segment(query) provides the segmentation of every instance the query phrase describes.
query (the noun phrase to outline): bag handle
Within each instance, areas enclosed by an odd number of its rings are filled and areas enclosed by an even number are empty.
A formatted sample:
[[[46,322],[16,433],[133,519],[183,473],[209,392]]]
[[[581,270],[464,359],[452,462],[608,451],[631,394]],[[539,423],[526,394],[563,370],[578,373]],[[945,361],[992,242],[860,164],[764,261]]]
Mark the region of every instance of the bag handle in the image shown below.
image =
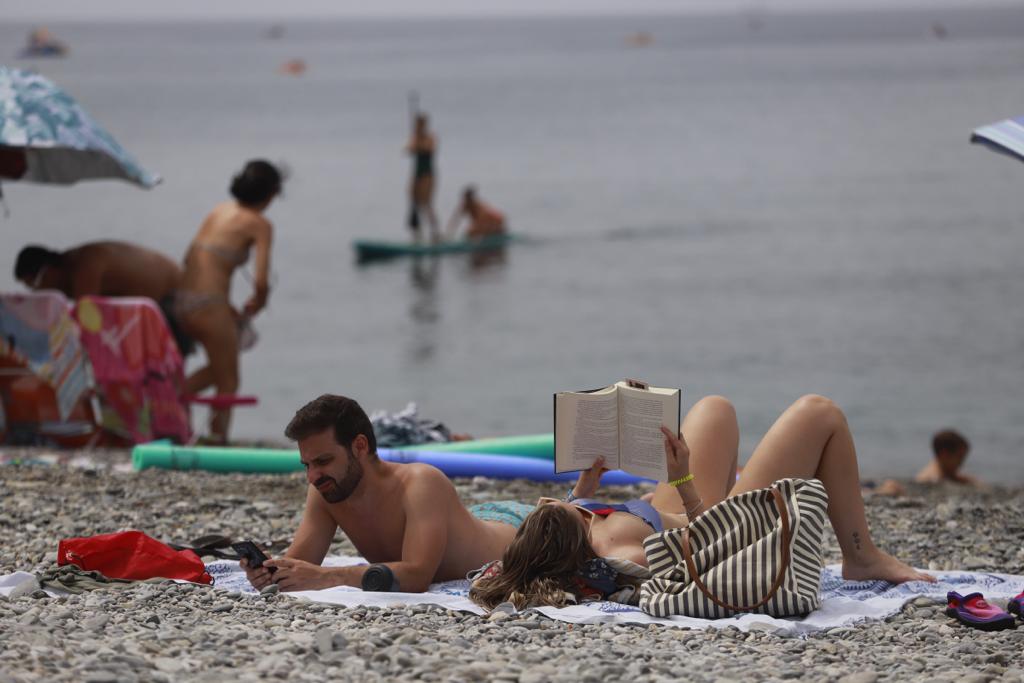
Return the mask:
[[[755,610],[765,604],[772,598],[783,583],[790,561],[791,534],[790,533],[788,508],[777,486],[773,486],[771,490],[777,508],[779,512],[782,526],[782,562],[777,576],[773,584],[763,599],[751,606],[737,606],[718,599],[707,587],[699,577],[693,558],[688,527],[683,529],[682,548],[686,565],[691,579],[701,592],[715,604],[726,609],[739,612]]]

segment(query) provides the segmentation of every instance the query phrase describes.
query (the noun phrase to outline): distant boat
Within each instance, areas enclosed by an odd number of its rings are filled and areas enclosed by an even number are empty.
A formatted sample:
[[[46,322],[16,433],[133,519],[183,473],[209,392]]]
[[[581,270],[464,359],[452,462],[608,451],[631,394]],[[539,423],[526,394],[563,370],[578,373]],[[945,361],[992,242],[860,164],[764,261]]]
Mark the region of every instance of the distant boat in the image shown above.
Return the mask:
[[[67,45],[55,39],[45,27],[40,27],[30,32],[27,44],[18,55],[23,58],[40,57],[62,57],[67,55],[68,51]]]
[[[389,259],[406,256],[419,256],[490,251],[502,248],[511,243],[524,240],[521,236],[510,234],[488,236],[474,240],[445,241],[437,243],[420,243],[367,240],[357,240],[353,242],[358,262]]]
[[[285,26],[282,24],[274,24],[268,28],[265,35],[269,39],[281,39],[285,34]]]

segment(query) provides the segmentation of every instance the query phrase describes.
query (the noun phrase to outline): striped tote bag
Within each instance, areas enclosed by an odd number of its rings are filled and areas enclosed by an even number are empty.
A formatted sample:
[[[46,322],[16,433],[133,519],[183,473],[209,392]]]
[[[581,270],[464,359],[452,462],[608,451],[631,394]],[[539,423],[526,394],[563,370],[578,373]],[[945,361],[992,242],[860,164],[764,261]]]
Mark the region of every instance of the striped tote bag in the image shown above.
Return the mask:
[[[719,618],[745,612],[782,616],[804,615],[817,608],[822,560],[822,542],[828,498],[822,483],[815,479],[781,479],[768,488],[750,491],[722,501],[691,522],[688,527],[671,529],[646,537],[644,547],[652,578],[641,586],[639,606],[647,613],[660,617],[676,615],[705,618]]]

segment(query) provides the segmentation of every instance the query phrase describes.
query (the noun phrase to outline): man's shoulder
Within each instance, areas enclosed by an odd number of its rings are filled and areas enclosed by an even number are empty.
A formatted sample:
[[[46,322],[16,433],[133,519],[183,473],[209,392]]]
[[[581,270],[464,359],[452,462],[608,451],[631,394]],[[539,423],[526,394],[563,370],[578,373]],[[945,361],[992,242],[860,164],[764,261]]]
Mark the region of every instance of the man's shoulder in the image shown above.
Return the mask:
[[[936,462],[932,459],[928,464],[921,468],[914,478],[917,483],[935,483],[942,479],[941,473]]]
[[[398,466],[398,473],[401,479],[403,488],[407,498],[419,498],[442,495],[455,495],[455,488],[446,475],[434,466],[422,463],[406,463]]]
[[[441,484],[447,487],[452,487],[451,482],[443,472],[434,466],[424,463],[407,463],[399,466],[402,473],[408,483],[425,484]]]

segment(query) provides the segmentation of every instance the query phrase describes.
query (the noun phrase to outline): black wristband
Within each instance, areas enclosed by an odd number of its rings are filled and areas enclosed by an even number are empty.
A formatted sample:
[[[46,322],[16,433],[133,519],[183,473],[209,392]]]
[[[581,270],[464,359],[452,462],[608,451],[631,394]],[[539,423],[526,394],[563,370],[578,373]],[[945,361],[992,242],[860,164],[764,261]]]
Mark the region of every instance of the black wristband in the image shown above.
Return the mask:
[[[362,589],[366,591],[383,592],[395,592],[399,591],[399,586],[398,581],[391,569],[387,566],[383,564],[373,564],[367,569],[362,578],[361,583]]]

